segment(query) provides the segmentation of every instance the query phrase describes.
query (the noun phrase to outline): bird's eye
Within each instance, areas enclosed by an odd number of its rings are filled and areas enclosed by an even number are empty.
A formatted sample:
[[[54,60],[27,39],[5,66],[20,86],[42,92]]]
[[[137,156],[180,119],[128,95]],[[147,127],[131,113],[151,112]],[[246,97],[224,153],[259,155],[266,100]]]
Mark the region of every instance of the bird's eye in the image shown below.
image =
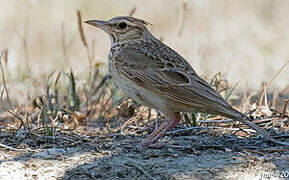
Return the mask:
[[[120,29],[124,29],[128,26],[127,25],[125,22],[120,22],[122,23],[118,23],[120,24],[118,25]]]

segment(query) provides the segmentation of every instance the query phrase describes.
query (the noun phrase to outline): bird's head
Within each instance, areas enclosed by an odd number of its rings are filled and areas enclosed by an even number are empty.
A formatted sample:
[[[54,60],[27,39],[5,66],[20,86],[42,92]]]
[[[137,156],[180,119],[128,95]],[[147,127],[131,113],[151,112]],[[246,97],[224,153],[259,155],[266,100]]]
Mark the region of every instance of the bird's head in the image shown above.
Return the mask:
[[[150,34],[146,26],[150,24],[145,21],[140,19],[139,19],[127,16],[118,16],[120,17],[115,17],[107,21],[99,20],[88,20],[84,22],[86,23],[99,28],[103,30],[107,33],[108,33],[111,39],[112,43],[112,44],[119,43],[136,39],[142,39],[146,36]]]

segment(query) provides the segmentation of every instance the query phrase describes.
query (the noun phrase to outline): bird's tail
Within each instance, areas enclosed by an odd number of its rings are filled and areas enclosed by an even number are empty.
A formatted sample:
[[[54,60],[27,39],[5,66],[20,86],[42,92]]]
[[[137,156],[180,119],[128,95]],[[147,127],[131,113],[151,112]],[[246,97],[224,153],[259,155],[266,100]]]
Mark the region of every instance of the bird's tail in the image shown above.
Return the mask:
[[[237,111],[239,115],[240,116],[231,117],[234,119],[241,122],[246,125],[253,129],[264,136],[266,139],[276,144],[282,145],[289,146],[289,143],[283,142],[281,142],[277,140],[270,136],[268,132],[267,132],[263,129],[249,120],[249,118],[245,115]]]

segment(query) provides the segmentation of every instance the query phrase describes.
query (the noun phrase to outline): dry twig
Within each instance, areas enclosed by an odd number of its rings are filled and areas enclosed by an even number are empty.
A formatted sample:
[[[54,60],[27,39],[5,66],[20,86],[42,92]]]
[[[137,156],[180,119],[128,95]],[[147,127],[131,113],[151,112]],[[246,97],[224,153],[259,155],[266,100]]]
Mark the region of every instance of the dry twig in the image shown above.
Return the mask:
[[[288,61],[284,63],[272,78],[269,82],[268,85],[265,85],[263,92],[260,98],[260,102],[259,105],[261,105],[263,100],[263,98],[265,94],[271,85],[272,83],[277,77],[285,67],[289,64],[289,59]]]
[[[0,147],[4,147],[3,148],[15,151],[23,151],[25,150],[15,148],[5,145],[1,143],[0,142]]]
[[[9,108],[11,108],[11,104],[8,91],[7,84],[5,78],[4,67],[3,69],[2,58],[3,56],[7,55],[6,51],[8,50],[4,50],[4,52],[3,50],[0,56],[0,66],[2,75],[2,79],[4,86],[4,87],[6,94],[8,102]],[[3,93],[1,93],[1,100],[2,102],[2,97]],[[5,59],[7,58],[5,57],[4,57]]]

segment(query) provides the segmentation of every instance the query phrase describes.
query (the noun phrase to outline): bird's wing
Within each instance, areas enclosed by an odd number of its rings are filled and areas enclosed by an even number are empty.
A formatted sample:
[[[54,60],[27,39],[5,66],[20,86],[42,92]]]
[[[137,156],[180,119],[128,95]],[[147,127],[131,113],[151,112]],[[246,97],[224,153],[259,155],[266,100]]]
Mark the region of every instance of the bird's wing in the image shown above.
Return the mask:
[[[250,121],[246,116],[234,109],[223,99],[219,93],[209,86],[209,84],[199,77],[192,68],[187,61],[171,49],[168,47],[163,50],[157,49],[163,47],[152,47],[156,51],[145,51],[145,48],[138,48],[131,46],[117,56],[114,62],[118,72],[122,75],[128,78],[144,88],[150,89],[161,96],[168,98],[178,103],[187,105],[193,109],[208,113],[224,115],[239,121],[245,124],[255,130],[274,143],[289,146],[288,143],[278,141],[274,139],[264,130]]]
[[[168,47],[165,47],[165,50],[160,49],[161,47],[155,47],[155,50],[147,50],[144,48],[154,48],[152,47],[135,48],[134,46],[129,46],[121,53],[119,53],[114,62],[116,67],[120,74],[130,79],[140,86],[151,90],[159,94],[176,102],[190,106],[195,110],[215,114],[227,115],[227,112],[231,113],[231,107],[222,97],[218,92],[209,86],[209,84],[199,77],[192,68],[187,61],[174,51]]]

